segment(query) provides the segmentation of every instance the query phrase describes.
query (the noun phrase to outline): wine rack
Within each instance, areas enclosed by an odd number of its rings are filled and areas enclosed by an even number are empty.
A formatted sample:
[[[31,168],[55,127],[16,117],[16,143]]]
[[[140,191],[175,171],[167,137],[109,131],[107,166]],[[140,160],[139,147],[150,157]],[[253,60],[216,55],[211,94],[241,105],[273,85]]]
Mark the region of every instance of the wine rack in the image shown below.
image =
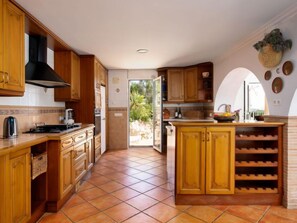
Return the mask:
[[[282,178],[281,165],[281,147],[282,149],[281,130],[279,126],[261,126],[257,127],[253,126],[238,126],[236,129],[235,170],[235,194],[278,194],[282,192],[281,183]]]

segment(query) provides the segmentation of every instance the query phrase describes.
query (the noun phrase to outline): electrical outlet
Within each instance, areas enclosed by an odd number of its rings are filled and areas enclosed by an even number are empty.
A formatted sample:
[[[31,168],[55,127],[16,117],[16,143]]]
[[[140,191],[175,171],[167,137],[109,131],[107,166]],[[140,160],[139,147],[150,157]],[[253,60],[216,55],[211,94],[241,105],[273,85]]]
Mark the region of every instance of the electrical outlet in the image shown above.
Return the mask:
[[[274,107],[275,106],[279,106],[281,104],[281,100],[279,99],[274,99],[273,102]]]

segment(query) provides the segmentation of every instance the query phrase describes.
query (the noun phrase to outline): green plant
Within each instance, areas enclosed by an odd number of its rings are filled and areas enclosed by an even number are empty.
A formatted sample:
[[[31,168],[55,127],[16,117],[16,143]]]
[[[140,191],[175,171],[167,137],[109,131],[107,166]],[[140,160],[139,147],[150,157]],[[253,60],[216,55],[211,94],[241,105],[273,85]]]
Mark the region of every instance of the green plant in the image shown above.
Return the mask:
[[[284,39],[281,32],[280,33],[280,29],[277,28],[273,30],[270,33],[266,34],[263,40],[259,41],[255,44],[252,46],[258,51],[259,51],[265,46],[270,44],[272,47],[274,51],[279,52],[284,51],[287,49],[291,49],[292,45],[292,40],[289,39],[285,40]]]

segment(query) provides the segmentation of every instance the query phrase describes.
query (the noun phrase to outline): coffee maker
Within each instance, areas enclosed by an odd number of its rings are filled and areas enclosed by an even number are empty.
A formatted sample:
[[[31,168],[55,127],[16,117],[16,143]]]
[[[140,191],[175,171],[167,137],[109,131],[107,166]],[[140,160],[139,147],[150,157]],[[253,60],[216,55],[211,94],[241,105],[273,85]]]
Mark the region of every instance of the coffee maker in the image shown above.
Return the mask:
[[[70,125],[74,124],[73,113],[73,109],[65,109],[65,113],[64,124],[69,125]]]

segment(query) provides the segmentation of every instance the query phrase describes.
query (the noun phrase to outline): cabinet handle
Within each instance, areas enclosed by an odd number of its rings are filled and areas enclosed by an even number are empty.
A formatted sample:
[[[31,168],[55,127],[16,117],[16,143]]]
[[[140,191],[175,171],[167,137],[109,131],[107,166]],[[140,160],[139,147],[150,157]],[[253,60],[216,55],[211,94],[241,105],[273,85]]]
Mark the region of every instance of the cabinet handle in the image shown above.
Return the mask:
[[[8,72],[5,72],[6,79],[5,83],[9,83],[9,76]]]
[[[202,132],[202,142],[205,142],[205,134],[206,133]]]
[[[0,83],[3,83],[5,80],[5,72],[1,71],[0,72],[2,75],[2,81],[1,79]]]
[[[207,132],[207,141],[211,140],[210,139],[210,134],[211,133]]]

